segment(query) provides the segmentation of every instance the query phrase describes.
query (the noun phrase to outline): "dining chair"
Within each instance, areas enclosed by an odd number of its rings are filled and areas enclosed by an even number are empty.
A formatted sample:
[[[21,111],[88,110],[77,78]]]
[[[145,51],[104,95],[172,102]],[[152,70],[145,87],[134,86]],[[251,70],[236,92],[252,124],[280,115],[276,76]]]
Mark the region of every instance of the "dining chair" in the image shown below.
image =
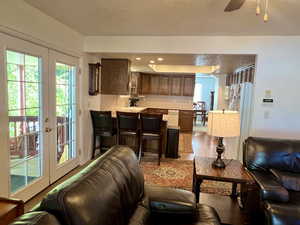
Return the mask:
[[[146,139],[155,140],[153,139],[158,140],[158,165],[160,165],[160,162],[162,154],[162,142],[163,138],[162,129],[162,122],[163,114],[154,114],[142,113],[140,114],[141,124],[141,134],[140,132],[141,138],[141,151],[143,151],[143,140]]]
[[[139,115],[138,113],[126,112],[118,112],[117,110],[117,136],[118,144],[121,144],[123,135],[124,136],[133,136],[135,139],[135,151],[137,155],[139,160],[140,160],[141,156],[140,143],[140,138],[139,119]]]
[[[95,156],[95,153],[97,149],[99,149],[101,154],[102,148],[107,146],[103,146],[103,137],[114,137],[117,133],[115,128],[113,122],[111,111],[90,111],[92,121],[93,131],[93,143],[92,160]],[[98,136],[99,138],[99,146],[96,146],[96,142]],[[110,147],[112,146],[108,146],[106,147]]]

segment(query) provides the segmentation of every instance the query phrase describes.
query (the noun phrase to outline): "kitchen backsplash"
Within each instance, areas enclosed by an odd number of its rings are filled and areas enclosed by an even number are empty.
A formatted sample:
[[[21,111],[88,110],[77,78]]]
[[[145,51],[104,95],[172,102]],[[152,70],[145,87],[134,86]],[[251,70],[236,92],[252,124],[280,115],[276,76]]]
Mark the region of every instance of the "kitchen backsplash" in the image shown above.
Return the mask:
[[[142,98],[141,99],[138,104],[138,105],[142,107],[157,108],[164,108],[173,109],[171,108],[178,109],[186,109],[190,110],[192,109],[193,99],[192,97],[174,96],[153,96],[149,95]]]
[[[137,104],[137,106],[144,107],[155,108],[180,109],[184,109],[191,110],[192,108],[193,98],[191,97],[175,96],[155,96],[150,95],[148,96],[140,97],[140,100]],[[101,106],[101,110],[108,110],[112,109],[116,107],[124,107],[128,106],[128,99],[129,97],[117,95],[101,95],[101,99],[100,104]]]

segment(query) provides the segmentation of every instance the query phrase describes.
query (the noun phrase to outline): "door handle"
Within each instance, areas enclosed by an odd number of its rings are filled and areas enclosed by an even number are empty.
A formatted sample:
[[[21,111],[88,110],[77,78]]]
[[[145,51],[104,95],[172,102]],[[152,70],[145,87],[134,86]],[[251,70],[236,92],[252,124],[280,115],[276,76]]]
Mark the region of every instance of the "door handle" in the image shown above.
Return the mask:
[[[45,132],[49,133],[50,132],[53,130],[50,128],[45,128]]]

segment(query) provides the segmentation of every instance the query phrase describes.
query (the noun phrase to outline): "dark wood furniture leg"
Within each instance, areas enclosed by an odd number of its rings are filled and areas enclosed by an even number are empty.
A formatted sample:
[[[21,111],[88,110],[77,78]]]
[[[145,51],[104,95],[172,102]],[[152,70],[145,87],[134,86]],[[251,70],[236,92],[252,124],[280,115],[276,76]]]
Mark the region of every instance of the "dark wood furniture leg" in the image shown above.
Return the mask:
[[[92,155],[91,159],[94,159],[95,155],[96,147],[96,136],[94,133],[93,138],[93,148]]]
[[[162,134],[159,138],[159,142],[158,157],[158,166],[160,166],[160,162],[162,154]]]
[[[237,183],[232,183],[232,191],[230,196],[232,197],[230,198],[237,198],[238,194],[237,193]]]
[[[202,179],[198,179],[196,175],[195,166],[195,160],[194,162],[193,177],[193,181],[192,190],[195,194],[197,204],[198,202],[199,204],[199,198],[201,188],[200,190],[201,183],[204,181]]]

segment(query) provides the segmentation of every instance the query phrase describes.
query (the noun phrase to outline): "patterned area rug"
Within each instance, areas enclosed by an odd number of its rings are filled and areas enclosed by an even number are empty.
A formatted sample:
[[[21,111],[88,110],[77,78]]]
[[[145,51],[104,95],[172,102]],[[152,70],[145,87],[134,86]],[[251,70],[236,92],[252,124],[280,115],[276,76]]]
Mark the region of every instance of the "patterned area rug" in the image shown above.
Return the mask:
[[[157,165],[157,161],[153,162],[141,162],[141,166],[144,172],[145,184],[162,186],[179,188],[191,191],[192,189],[192,184],[193,162],[191,161],[175,160],[171,160],[163,159],[160,166]],[[204,181],[201,186],[201,192],[208,193],[213,193],[223,195],[230,195],[231,191],[231,184],[229,183],[209,181]]]

